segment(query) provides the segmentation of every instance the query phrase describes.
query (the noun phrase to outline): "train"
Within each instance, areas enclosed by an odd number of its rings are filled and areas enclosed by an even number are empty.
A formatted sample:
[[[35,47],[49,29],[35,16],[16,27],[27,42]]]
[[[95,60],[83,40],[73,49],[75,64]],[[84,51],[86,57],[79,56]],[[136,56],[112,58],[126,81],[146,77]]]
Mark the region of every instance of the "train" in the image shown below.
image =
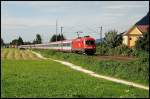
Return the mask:
[[[22,45],[18,46],[19,49],[50,49],[60,51],[67,52],[82,53],[87,54],[91,54],[91,55],[95,53],[96,52],[96,48],[95,39],[93,37],[87,36],[83,36],[85,37],[80,37],[70,40],[66,40],[54,42],[46,43],[42,44],[38,44]]]

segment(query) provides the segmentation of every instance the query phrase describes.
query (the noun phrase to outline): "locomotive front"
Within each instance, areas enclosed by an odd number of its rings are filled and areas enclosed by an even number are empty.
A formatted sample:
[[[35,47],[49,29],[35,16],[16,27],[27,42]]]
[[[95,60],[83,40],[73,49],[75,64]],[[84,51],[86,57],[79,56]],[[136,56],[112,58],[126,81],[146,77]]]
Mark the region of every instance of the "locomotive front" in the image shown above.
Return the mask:
[[[94,54],[96,52],[96,48],[95,39],[91,37],[86,37],[84,40],[84,52],[87,54]]]

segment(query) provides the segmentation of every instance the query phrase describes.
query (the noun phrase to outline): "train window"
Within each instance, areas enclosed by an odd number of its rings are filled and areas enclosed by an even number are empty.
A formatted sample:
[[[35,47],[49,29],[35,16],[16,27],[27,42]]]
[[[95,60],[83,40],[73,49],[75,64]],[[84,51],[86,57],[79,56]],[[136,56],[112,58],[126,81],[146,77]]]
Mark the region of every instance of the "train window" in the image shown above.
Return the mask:
[[[54,44],[55,47],[57,47],[57,44]]]
[[[70,46],[70,43],[67,43],[67,46]]]
[[[93,40],[87,40],[86,43],[86,45],[91,45],[95,44],[95,41]]]
[[[63,43],[63,46],[70,46],[70,44],[68,43]]]
[[[65,42],[64,44],[63,42],[63,46],[66,46]]]

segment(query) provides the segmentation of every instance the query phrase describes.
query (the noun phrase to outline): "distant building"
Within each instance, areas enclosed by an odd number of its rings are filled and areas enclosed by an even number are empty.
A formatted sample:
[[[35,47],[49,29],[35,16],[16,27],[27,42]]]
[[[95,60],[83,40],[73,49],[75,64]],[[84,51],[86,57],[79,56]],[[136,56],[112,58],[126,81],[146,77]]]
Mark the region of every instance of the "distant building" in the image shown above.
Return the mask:
[[[145,16],[134,25],[126,32],[123,34],[123,44],[127,45],[128,47],[132,47],[136,44],[135,43],[140,36],[142,36],[142,34],[148,31],[149,25],[149,11],[146,16]]]

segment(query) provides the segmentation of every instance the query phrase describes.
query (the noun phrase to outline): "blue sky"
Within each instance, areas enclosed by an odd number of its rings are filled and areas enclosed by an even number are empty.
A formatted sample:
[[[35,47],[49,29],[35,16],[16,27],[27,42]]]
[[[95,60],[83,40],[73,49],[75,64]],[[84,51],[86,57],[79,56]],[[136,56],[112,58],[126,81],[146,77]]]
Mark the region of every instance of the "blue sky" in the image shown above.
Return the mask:
[[[63,33],[67,39],[72,39],[77,37],[76,31],[83,31],[80,35],[81,36],[89,35],[95,38],[99,38],[99,29],[98,27],[102,26],[103,28],[103,38],[105,34],[107,31],[116,29],[119,33],[126,31],[139,20],[146,15],[149,10],[149,1],[2,1],[1,4],[1,36],[4,40],[7,43],[19,37],[20,36],[22,37],[24,41],[33,41],[34,38],[35,40],[35,35],[38,33],[42,36],[43,42],[48,42],[52,35],[56,33],[56,18],[58,21],[58,33],[60,33],[60,27],[63,26]]]

